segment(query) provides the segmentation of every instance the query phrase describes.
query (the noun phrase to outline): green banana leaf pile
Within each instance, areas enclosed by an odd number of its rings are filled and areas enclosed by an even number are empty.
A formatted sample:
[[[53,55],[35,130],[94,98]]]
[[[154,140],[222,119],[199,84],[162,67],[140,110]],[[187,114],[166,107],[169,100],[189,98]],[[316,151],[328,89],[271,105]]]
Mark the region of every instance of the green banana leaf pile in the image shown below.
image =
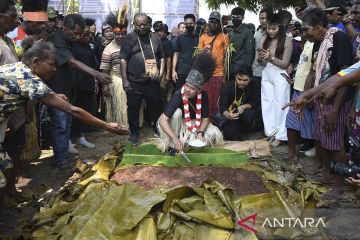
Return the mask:
[[[174,189],[158,191],[146,191],[134,183],[119,184],[109,180],[120,160],[124,149],[120,147],[106,155],[94,166],[90,169],[83,168],[83,177],[80,182],[65,187],[59,193],[49,208],[44,209],[35,216],[31,235],[35,239],[91,239],[160,240],[177,239],[215,240],[248,239],[324,239],[322,228],[296,227],[279,227],[263,226],[264,218],[269,217],[284,217],[301,218],[310,216],[313,211],[319,203],[319,193],[327,190],[311,183],[294,169],[271,158],[243,164],[239,167],[256,172],[261,176],[269,191],[268,193],[238,197],[233,194],[232,190],[227,188],[220,183],[210,180],[197,187],[182,186]],[[255,222],[247,221],[243,223],[257,231],[249,230],[239,225],[237,221],[256,215]]]
[[[173,167],[178,166],[198,166],[203,165],[207,166],[212,165],[220,166],[237,167],[248,161],[248,157],[246,153],[240,153],[230,150],[222,148],[216,147],[207,147],[200,149],[191,149],[185,153],[189,159],[190,159],[191,163],[185,160],[181,154],[177,154],[174,156],[170,156],[166,153],[162,153],[161,151],[157,149],[155,145],[150,143],[146,143],[135,147],[130,144],[126,145],[126,149],[123,155],[122,160],[120,166],[129,166],[138,164],[145,165],[157,166],[162,165]]]

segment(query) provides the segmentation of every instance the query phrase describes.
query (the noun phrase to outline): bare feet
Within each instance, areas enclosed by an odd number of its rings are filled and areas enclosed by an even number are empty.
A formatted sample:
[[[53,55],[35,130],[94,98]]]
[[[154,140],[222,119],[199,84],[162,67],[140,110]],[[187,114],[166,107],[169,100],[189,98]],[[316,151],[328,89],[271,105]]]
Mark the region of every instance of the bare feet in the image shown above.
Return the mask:
[[[288,154],[282,159],[286,162],[293,163],[298,163],[299,158],[298,157],[296,154]]]

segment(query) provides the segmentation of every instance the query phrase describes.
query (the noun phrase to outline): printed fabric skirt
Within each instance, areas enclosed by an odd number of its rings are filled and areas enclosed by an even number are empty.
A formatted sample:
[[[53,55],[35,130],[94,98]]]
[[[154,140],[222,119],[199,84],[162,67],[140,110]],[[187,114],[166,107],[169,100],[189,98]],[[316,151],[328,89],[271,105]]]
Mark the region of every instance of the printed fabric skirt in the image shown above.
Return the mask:
[[[286,125],[285,123],[286,128],[295,130],[296,131],[300,132],[300,136],[305,139],[314,139],[314,122],[315,120],[314,109],[305,108],[303,113],[304,115],[302,120],[300,121],[297,116],[295,112],[290,108],[288,112],[286,120]],[[302,92],[295,89],[292,98],[293,101],[295,99],[302,94]]]
[[[332,151],[340,150],[344,148],[344,138],[346,126],[346,119],[352,102],[347,102],[342,105],[340,112],[338,115],[338,119],[336,127],[332,132],[326,132],[324,129],[326,116],[332,108],[332,104],[324,105],[321,106],[317,100],[315,103],[315,132],[314,136],[315,140],[320,141],[321,146],[327,150],[334,150]]]
[[[220,96],[223,84],[224,76],[215,76],[211,78],[204,84],[203,89],[207,92],[208,96],[209,104],[209,116],[211,116],[215,115],[218,111],[218,100]]]

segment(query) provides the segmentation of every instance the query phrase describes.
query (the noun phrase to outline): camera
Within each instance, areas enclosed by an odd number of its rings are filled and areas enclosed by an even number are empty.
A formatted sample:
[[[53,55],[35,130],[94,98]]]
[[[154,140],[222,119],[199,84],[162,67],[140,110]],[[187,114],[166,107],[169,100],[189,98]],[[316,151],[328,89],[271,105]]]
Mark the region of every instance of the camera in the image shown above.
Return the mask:
[[[330,172],[333,174],[340,175],[338,176],[353,177],[354,179],[358,179],[357,174],[360,174],[360,164],[356,163],[351,164],[347,163],[339,163],[333,160],[331,163],[331,165]]]
[[[338,175],[348,177],[352,177],[356,179],[358,178],[356,174],[360,174],[360,143],[358,139],[355,135],[351,134],[347,139],[346,144],[346,146],[349,152],[349,160],[353,163],[339,163],[333,160],[331,163],[330,173]]]

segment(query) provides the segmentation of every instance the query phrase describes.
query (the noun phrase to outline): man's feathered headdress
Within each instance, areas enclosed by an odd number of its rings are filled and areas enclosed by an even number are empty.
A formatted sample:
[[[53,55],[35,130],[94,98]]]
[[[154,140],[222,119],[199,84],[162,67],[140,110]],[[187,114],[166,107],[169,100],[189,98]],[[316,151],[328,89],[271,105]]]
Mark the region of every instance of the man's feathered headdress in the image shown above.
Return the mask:
[[[105,22],[112,27],[114,32],[121,32],[125,33],[127,32],[128,22],[127,16],[128,6],[127,4],[123,4],[119,9],[117,13],[116,14],[112,12],[108,15],[107,16]]]
[[[199,89],[201,89],[204,83],[208,81],[211,78],[216,67],[216,61],[212,55],[211,53],[205,51],[197,55],[197,56],[194,60],[193,66],[186,79],[186,82]]]

